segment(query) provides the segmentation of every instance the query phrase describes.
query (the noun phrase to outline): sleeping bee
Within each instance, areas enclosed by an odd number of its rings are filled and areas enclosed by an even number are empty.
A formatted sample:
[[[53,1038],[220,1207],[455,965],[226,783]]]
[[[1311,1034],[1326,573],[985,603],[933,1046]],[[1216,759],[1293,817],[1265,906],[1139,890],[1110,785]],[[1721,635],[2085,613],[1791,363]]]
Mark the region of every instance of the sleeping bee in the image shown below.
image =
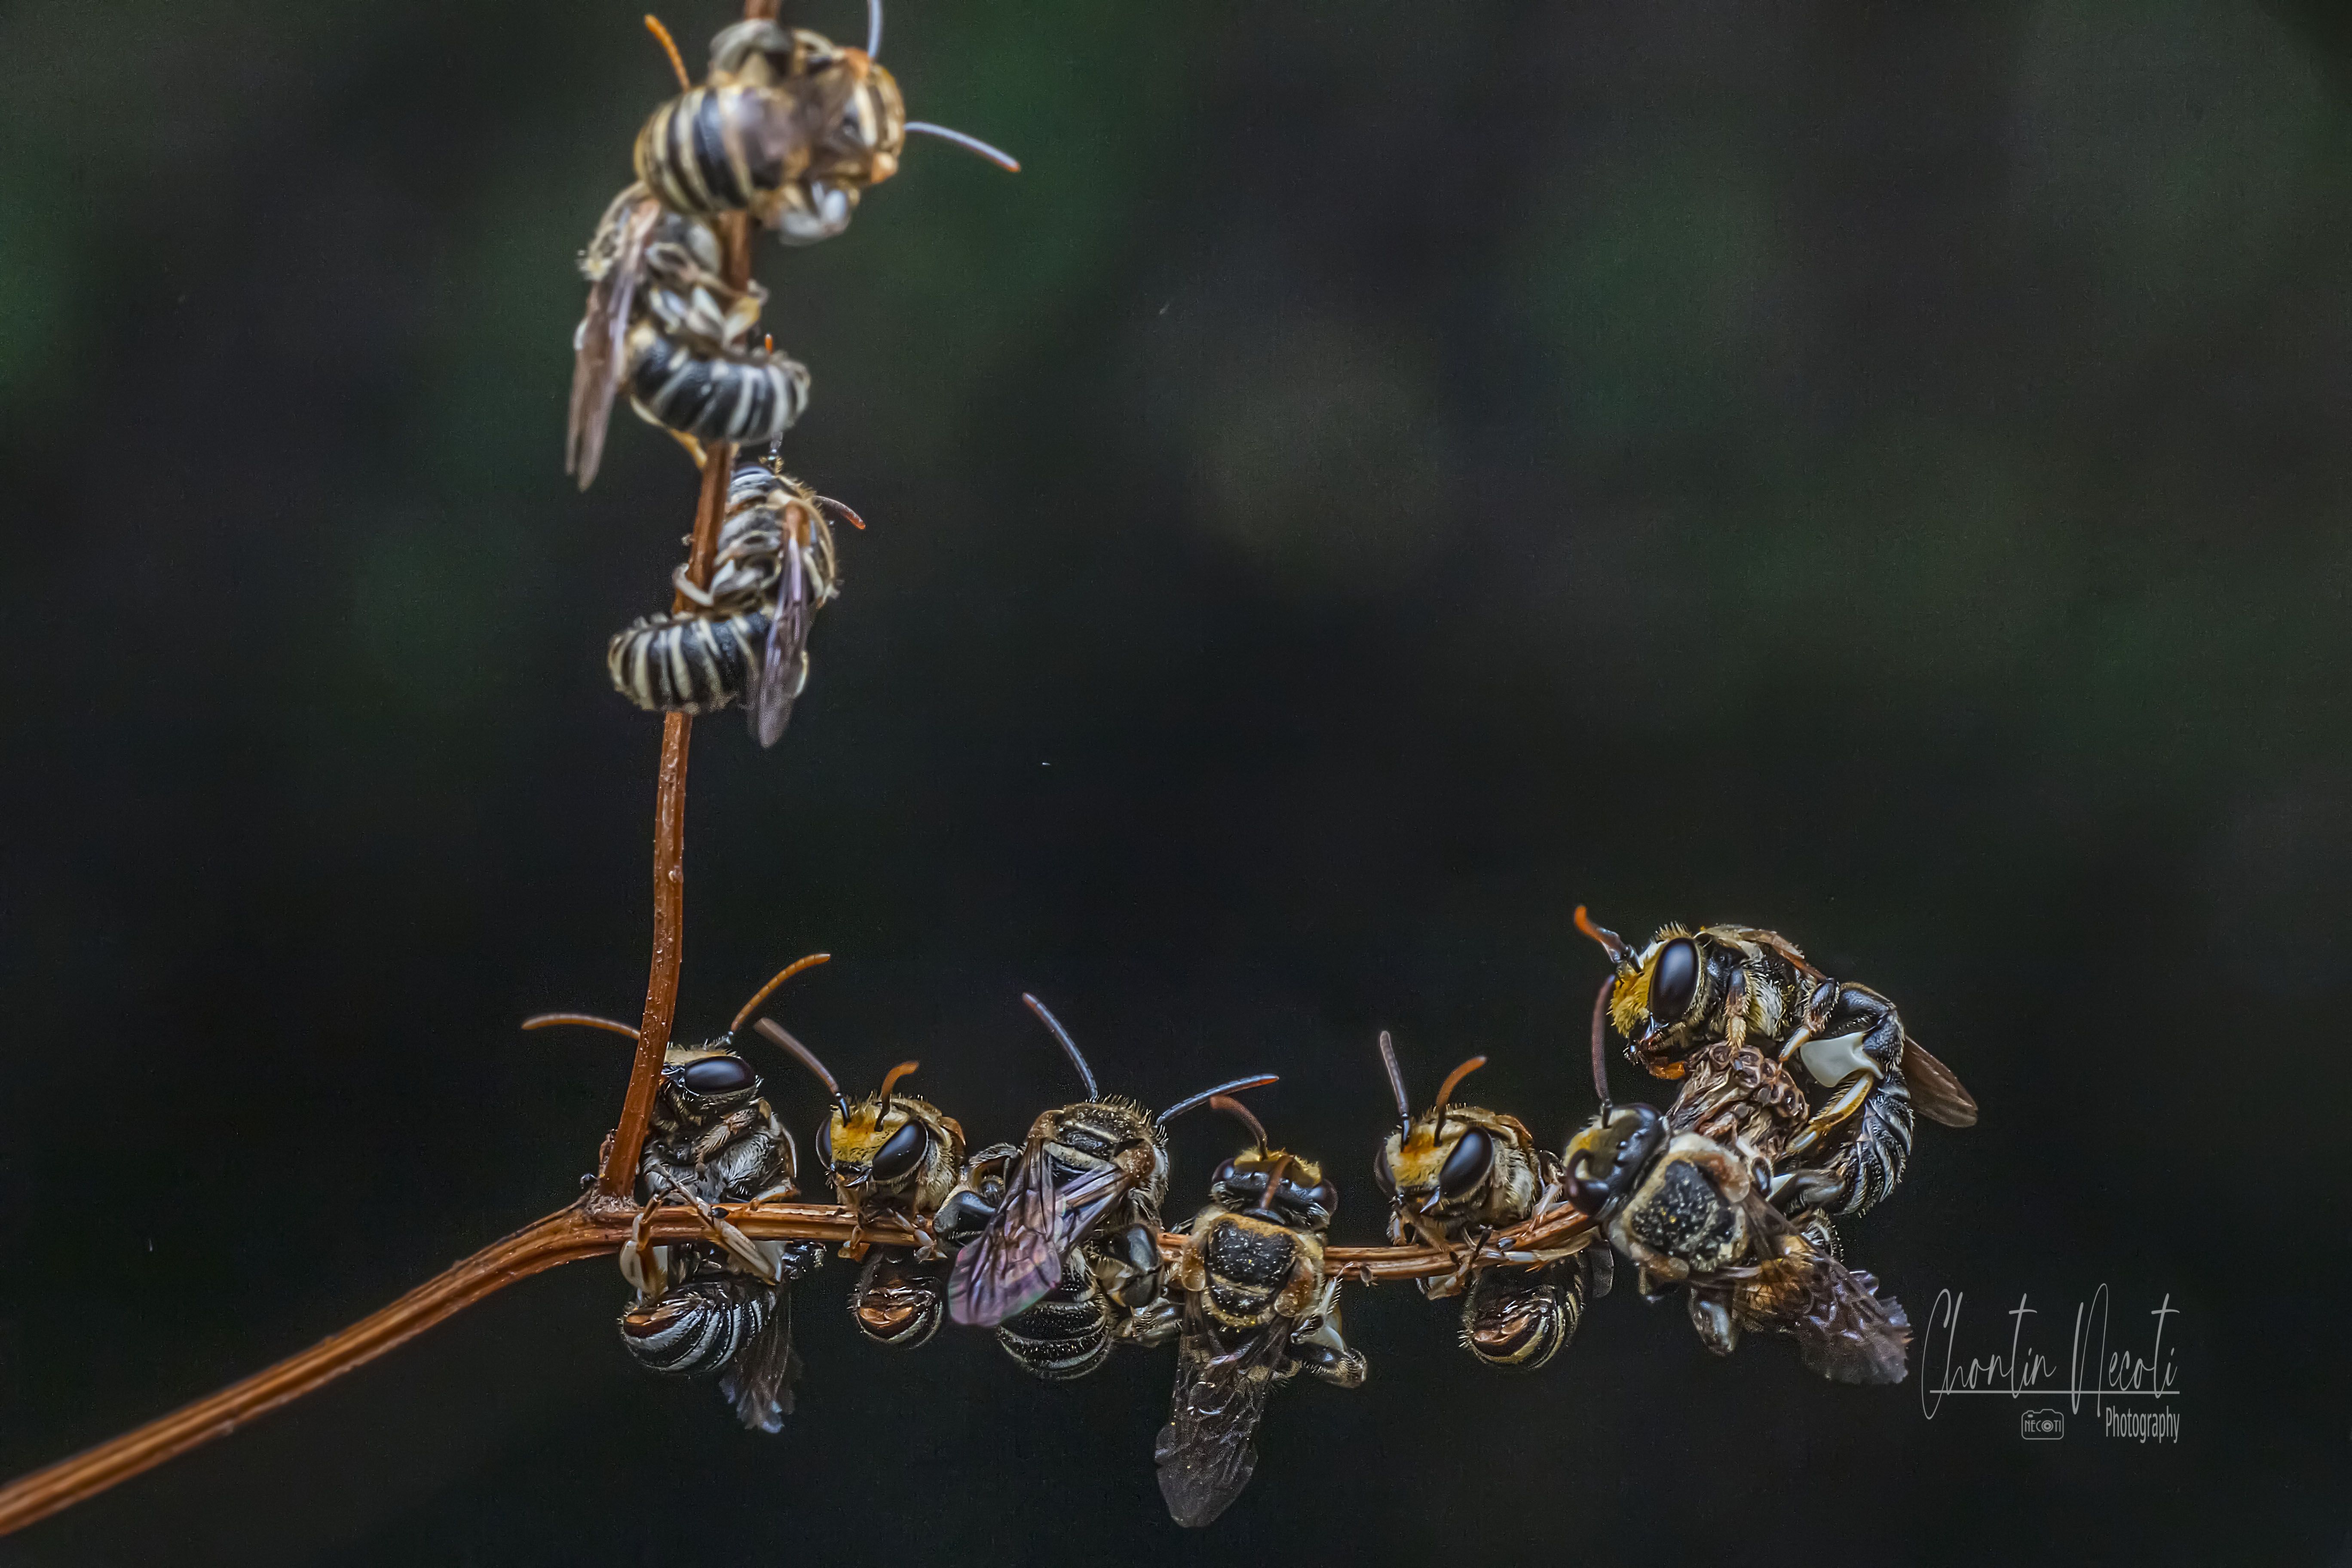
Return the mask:
[[[709,216],[740,210],[794,246],[814,243],[844,231],[864,190],[895,174],[909,132],[949,140],[1013,172],[1020,165],[1002,152],[963,133],[908,120],[894,77],[877,63],[883,17],[879,0],[870,0],[867,48],[839,47],[818,34],[764,20],[740,21],[715,36],[706,85],[692,87],[672,53],[683,93],[656,110],[637,137],[633,159],[641,183],[674,211]]]
[[[635,1237],[620,1253],[620,1269],[638,1296],[619,1320],[620,1337],[633,1357],[651,1371],[677,1375],[720,1373],[719,1390],[745,1426],[774,1434],[791,1410],[799,1362],[792,1345],[789,1283],[823,1264],[823,1247],[809,1242],[753,1240],[727,1220],[718,1205],[787,1198],[795,1191],[796,1145],[761,1092],[760,1076],[732,1047],[744,1020],[786,980],[828,957],[815,953],[777,973],[743,1006],[726,1033],[705,1045],[669,1045],[656,1092],[640,1171],[641,1210]],[[695,1209],[713,1241],[646,1246],[642,1228],[657,1204],[680,1201]],[[569,1023],[637,1037],[636,1028],[584,1014],[549,1014],[525,1020],[527,1030]]]
[[[1055,1382],[1082,1376],[1103,1364],[1114,1342],[1160,1343],[1176,1327],[1173,1308],[1165,1299],[1159,1238],[1160,1205],[1170,1179],[1164,1122],[1220,1095],[1276,1081],[1271,1074],[1243,1079],[1193,1095],[1157,1115],[1126,1097],[1104,1098],[1075,1042],[1040,1002],[1023,996],[1076,1066],[1087,1099],[1042,1114],[1000,1179],[987,1223],[958,1256],[950,1281],[950,1313],[960,1323],[997,1328],[1000,1344],[1032,1373]],[[958,1230],[987,1202],[984,1180],[970,1173],[949,1201]],[[992,1149],[975,1158],[975,1166],[997,1154]]]
[[[958,1184],[966,1142],[960,1124],[923,1099],[897,1090],[900,1080],[919,1068],[916,1061],[902,1062],[887,1073],[878,1092],[853,1104],[815,1055],[771,1019],[761,1019],[758,1030],[798,1058],[826,1088],[835,1107],[818,1135],[818,1153],[839,1201],[856,1225],[888,1223],[927,1234],[940,1207]],[[866,1253],[851,1298],[851,1315],[860,1332],[878,1343],[911,1348],[929,1341],[944,1316],[946,1269],[938,1248],[871,1246],[854,1237],[845,1254]]]
[[[720,237],[708,218],[670,210],[640,182],[625,189],[609,206],[581,260],[580,271],[592,283],[587,306],[574,334],[575,365],[568,415],[566,468],[585,490],[600,467],[612,401],[625,382],[638,415],[676,433],[698,454],[702,441],[751,444],[772,441],[798,420],[807,403],[809,377],[805,367],[769,348],[748,346],[767,294],[756,282],[735,288],[724,280]]]
[[[1696,1133],[1673,1131],[1655,1110],[1641,1103],[1612,1110],[1604,1101],[1601,1115],[1570,1143],[1561,1184],[1568,1198],[1601,1222],[1611,1243],[1637,1267],[1641,1292],[1654,1300],[1678,1284],[1685,1288],[1691,1321],[1708,1351],[1729,1355],[1743,1331],[1790,1334],[1805,1367],[1834,1381],[1859,1384],[1897,1384],[1904,1376],[1909,1326],[1899,1302],[1879,1297],[1871,1275],[1851,1269],[1784,1217],[1765,1197],[1755,1166],[1736,1150]]]
[[[1956,1129],[1975,1124],[1977,1104],[1949,1069],[1906,1034],[1892,1002],[1864,986],[1833,980],[1809,963],[1794,943],[1769,930],[1718,924],[1692,932],[1670,924],[1638,952],[1614,933],[1594,924],[1580,905],[1576,924],[1607,952],[1615,974],[1604,990],[1609,1018],[1628,1042],[1628,1058],[1658,1078],[1687,1080],[1668,1121],[1685,1131],[1728,1109],[1743,1118],[1753,1146],[1772,1166],[1770,1198],[1787,1215],[1857,1215],[1886,1197],[1905,1173],[1912,1144],[1914,1111]],[[1816,1110],[1790,1068],[1791,1064],[1829,1095]],[[1737,1108],[1743,1097],[1767,1103]]]
[[[864,527],[851,509],[783,473],[772,455],[767,462],[745,462],[735,468],[708,585],[697,586],[679,567],[672,581],[688,609],[635,620],[608,644],[608,672],[616,689],[646,710],[705,713],[723,709],[741,696],[752,732],[764,748],[780,739],[808,679],[807,640],[816,611],[838,595],[839,574],[828,512]]]
[[[1341,1337],[1337,1299],[1340,1282],[1324,1273],[1323,1251],[1338,1195],[1315,1163],[1270,1147],[1263,1124],[1241,1103],[1220,1094],[1209,1103],[1245,1124],[1255,1146],[1221,1163],[1212,1180],[1209,1205],[1190,1223],[1187,1245],[1170,1268],[1170,1282],[1183,1297],[1181,1340],[1170,1420],[1154,1445],[1159,1483],[1172,1519],[1182,1527],[1203,1527],[1217,1518],[1245,1487],[1255,1469],[1254,1436],[1272,1386],[1305,1372],[1345,1388],[1362,1384],[1367,1361]]]
[[[1488,1234],[1531,1219],[1558,1179],[1557,1163],[1517,1119],[1475,1107],[1449,1104],[1461,1079],[1486,1063],[1483,1055],[1462,1063],[1445,1079],[1430,1110],[1416,1118],[1411,1110],[1390,1034],[1381,1032],[1379,1045],[1399,1111],[1400,1129],[1388,1136],[1375,1162],[1373,1175],[1391,1203],[1390,1238],[1399,1246],[1417,1242],[1459,1255],[1467,1241],[1465,1268],[1452,1276],[1422,1279],[1423,1293],[1433,1300],[1466,1292],[1462,1315],[1463,1343],[1479,1361],[1502,1369],[1531,1371],[1544,1364],[1571,1340],[1589,1298],[1605,1295],[1611,1283],[1606,1253],[1588,1248],[1570,1265],[1470,1267]]]

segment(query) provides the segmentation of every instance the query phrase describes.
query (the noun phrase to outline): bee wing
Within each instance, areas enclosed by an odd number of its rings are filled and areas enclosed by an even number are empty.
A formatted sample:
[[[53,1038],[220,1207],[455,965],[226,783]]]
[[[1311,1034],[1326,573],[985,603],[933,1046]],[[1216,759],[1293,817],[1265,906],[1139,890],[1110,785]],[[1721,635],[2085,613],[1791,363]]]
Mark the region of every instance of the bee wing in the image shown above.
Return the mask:
[[[580,489],[589,488],[600,466],[610,409],[625,363],[625,345],[646,247],[662,211],[659,202],[639,185],[635,203],[625,206],[630,193],[616,201],[592,245],[592,251],[601,248],[607,228],[616,228],[604,272],[593,281],[586,310],[575,336],[575,369],[569,411],[566,472],[576,476]]]
[[[1255,1333],[1234,1349],[1223,1350],[1196,1314],[1189,1315],[1181,1344],[1170,1421],[1158,1434],[1154,1453],[1159,1484],[1172,1520],[1181,1526],[1197,1528],[1213,1523],[1249,1483],[1257,1459],[1253,1439],[1281,1363],[1286,1320]]]
[[[1949,1068],[1906,1034],[1901,1068],[1916,1112],[1941,1124],[1957,1128],[1973,1127],[1978,1120],[1978,1104]]]
[[[791,1319],[792,1295],[788,1289],[772,1291],[771,1311],[766,1322],[725,1370],[719,1380],[719,1390],[746,1428],[773,1434],[782,1431],[783,1417],[793,1410],[793,1387],[802,1365],[793,1344]]]
[[[1034,1143],[1008,1182],[1003,1203],[978,1240],[959,1253],[950,1285],[950,1313],[958,1323],[992,1328],[1036,1303],[1063,1281],[1065,1254],[1090,1233],[1130,1184],[1115,1167],[1103,1167],[1057,1189],[1051,1163]]]
[[[803,548],[787,527],[778,595],[759,668],[751,683],[751,699],[746,704],[749,725],[761,748],[773,747],[790,721],[793,706],[805,681],[805,646],[814,610]]]

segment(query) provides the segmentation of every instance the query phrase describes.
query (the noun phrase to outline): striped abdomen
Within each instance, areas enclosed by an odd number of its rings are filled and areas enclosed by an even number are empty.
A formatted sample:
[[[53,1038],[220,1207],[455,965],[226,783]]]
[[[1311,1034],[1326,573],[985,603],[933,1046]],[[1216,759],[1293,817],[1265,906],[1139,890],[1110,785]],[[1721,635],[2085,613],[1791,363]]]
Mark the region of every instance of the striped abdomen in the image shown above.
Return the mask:
[[[665,205],[678,212],[704,215],[749,210],[765,215],[778,191],[805,165],[805,155],[787,156],[793,142],[790,102],[774,90],[754,86],[732,85],[693,89],[659,108],[642,129],[633,154],[637,175]]]
[[[608,647],[608,669],[614,688],[642,709],[702,714],[724,708],[740,698],[763,653],[772,617],[771,610],[762,607],[730,615],[703,611],[640,617],[613,638]]]
[[[1076,1291],[1066,1285],[1055,1289],[1034,1306],[1009,1319],[997,1329],[998,1342],[1004,1351],[1032,1374],[1047,1381],[1069,1381],[1087,1374],[1103,1365],[1111,1351],[1110,1321],[1107,1309],[1093,1290]]]
[[[1538,1270],[1489,1268],[1475,1275],[1461,1314],[1463,1344],[1482,1363],[1505,1370],[1531,1371],[1542,1366],[1570,1341],[1580,1322],[1588,1292],[1581,1261]]]
[[[1914,1130],[1914,1116],[1908,1090],[1898,1071],[1881,1079],[1856,1114],[1857,1129],[1852,1140],[1835,1148],[1827,1163],[1826,1173],[1835,1178],[1836,1191],[1819,1205],[1829,1214],[1843,1215],[1862,1214],[1887,1196],[1901,1181],[1910,1156]]]
[[[702,439],[751,446],[770,442],[796,422],[805,408],[809,387],[808,370],[795,361],[764,351],[722,349],[666,335],[648,319],[633,327],[627,345],[631,393],[637,407],[650,419],[671,429]]]
[[[770,1321],[779,1306],[776,1289],[746,1275],[719,1275],[687,1281],[630,1308],[619,1320],[619,1332],[631,1355],[646,1367],[658,1373],[687,1375],[716,1372],[729,1365]]]

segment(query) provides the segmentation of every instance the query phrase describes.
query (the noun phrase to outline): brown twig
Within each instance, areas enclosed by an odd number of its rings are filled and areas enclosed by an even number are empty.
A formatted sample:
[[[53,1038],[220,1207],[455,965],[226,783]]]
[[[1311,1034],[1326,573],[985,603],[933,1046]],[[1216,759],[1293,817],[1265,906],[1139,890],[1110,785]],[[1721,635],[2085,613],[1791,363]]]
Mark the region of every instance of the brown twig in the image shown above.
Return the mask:
[[[584,1200],[484,1248],[359,1322],[251,1377],[89,1450],[0,1488],[0,1536],[14,1531],[220,1436],[380,1356],[495,1291],[558,1265],[616,1252],[630,1237],[633,1208],[610,1208]],[[901,1227],[870,1223],[861,1231],[849,1210],[835,1205],[770,1203],[720,1209],[731,1223],[753,1238],[914,1246],[923,1238]],[[1331,1247],[1325,1253],[1326,1267],[1333,1275],[1367,1284],[1453,1273],[1459,1258],[1427,1247]],[[1572,1209],[1558,1211],[1492,1237],[1486,1251],[1573,1253],[1592,1239],[1587,1216]],[[699,1219],[684,1205],[664,1205],[646,1223],[646,1238],[661,1243],[709,1238]],[[1171,1258],[1182,1249],[1186,1237],[1163,1233],[1161,1247]]]

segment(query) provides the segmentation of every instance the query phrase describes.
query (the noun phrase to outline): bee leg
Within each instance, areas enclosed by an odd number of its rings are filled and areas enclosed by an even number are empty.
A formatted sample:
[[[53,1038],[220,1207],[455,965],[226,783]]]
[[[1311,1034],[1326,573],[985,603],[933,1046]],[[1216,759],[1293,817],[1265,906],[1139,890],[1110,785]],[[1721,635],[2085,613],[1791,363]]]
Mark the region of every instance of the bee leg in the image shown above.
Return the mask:
[[[1694,1289],[1688,1292],[1688,1310],[1693,1325],[1706,1349],[1717,1356],[1729,1356],[1737,1347],[1739,1330],[1727,1302],[1716,1294]]]
[[[1347,1346],[1333,1318],[1328,1317],[1316,1321],[1314,1328],[1295,1333],[1288,1343],[1289,1355],[1310,1375],[1345,1389],[1362,1385],[1368,1373],[1367,1357]]]
[[[645,1226],[656,1206],[650,1202],[641,1205],[632,1226],[631,1237],[618,1254],[618,1266],[625,1280],[635,1289],[640,1300],[661,1294],[668,1289],[668,1247],[648,1245],[645,1239]]]
[[[669,1189],[692,1206],[712,1236],[731,1254],[764,1282],[773,1285],[782,1282],[776,1258],[719,1214],[711,1205],[688,1188],[671,1178]]]
[[[708,454],[698,440],[690,436],[666,426],[660,427],[684,448],[698,470],[708,466]]]
[[[1781,1155],[1785,1159],[1802,1155],[1859,1110],[1878,1082],[1878,1074],[1865,1068],[1852,1073],[1843,1080],[1822,1109],[1786,1144]]]

